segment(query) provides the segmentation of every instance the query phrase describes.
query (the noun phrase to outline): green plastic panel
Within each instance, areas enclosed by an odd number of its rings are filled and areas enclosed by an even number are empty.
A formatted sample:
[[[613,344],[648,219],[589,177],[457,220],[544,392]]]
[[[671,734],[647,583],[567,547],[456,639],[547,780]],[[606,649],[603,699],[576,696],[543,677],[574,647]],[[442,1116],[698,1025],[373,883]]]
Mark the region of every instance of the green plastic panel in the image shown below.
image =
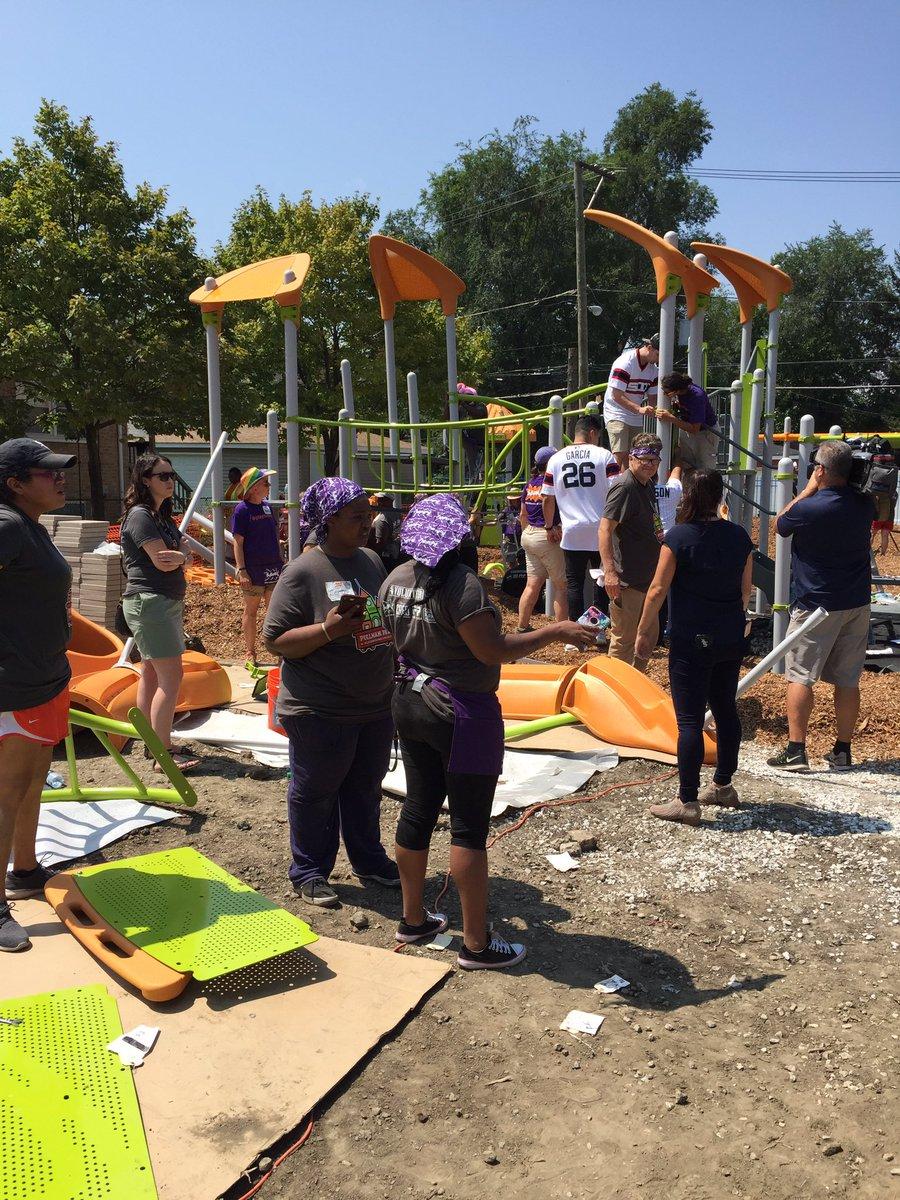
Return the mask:
[[[76,873],[74,878],[86,899],[112,927],[153,957],[177,971],[192,973],[197,980],[208,980],[316,942],[317,936],[304,921],[283,909],[193,849],[184,847],[90,867]]]
[[[123,1031],[117,1005],[101,984],[0,1002],[0,1017],[21,1019],[21,1025],[0,1024],[0,1196],[8,1200],[154,1200],[157,1195],[131,1069],[123,1066],[118,1057],[105,1047]]]

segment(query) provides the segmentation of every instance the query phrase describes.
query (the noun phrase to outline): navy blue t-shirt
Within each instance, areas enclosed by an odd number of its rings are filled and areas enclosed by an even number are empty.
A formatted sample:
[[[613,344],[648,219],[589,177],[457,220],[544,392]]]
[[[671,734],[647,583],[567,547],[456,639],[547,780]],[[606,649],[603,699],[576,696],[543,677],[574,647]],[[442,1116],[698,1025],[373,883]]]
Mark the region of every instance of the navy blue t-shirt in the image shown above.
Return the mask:
[[[777,529],[781,536],[793,535],[791,564],[792,572],[791,596],[793,603],[806,610],[821,606],[830,612],[846,610],[869,604],[871,596],[870,530],[874,507],[869,497],[845,486],[825,488],[797,502],[789,511],[778,518]]]
[[[727,521],[715,520],[708,522],[693,522],[675,525],[666,533],[663,544],[675,555],[676,568],[669,596],[669,631],[672,639],[693,638],[699,634],[710,636],[719,646],[741,642],[744,636],[745,617],[741,586],[744,567],[753,547],[750,537],[741,526]]]

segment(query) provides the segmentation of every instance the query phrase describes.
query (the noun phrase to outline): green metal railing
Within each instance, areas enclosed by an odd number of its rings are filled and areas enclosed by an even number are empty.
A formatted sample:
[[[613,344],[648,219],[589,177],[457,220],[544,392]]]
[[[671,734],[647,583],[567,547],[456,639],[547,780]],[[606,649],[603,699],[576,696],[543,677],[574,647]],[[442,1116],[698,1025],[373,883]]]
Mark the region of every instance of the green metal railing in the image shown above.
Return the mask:
[[[63,788],[42,790],[41,801],[91,801],[117,799],[133,799],[141,801],[193,807],[197,801],[196,793],[182,774],[140,710],[136,708],[129,709],[129,723],[73,708],[69,714],[69,730],[65,740],[66,755],[69,773],[69,785]],[[83,787],[79,781],[72,726],[91,729],[105,750],[117,763],[129,782],[118,786],[106,787]],[[112,743],[111,736],[141,740],[145,743],[170,783],[170,788],[146,786],[119,750]]]

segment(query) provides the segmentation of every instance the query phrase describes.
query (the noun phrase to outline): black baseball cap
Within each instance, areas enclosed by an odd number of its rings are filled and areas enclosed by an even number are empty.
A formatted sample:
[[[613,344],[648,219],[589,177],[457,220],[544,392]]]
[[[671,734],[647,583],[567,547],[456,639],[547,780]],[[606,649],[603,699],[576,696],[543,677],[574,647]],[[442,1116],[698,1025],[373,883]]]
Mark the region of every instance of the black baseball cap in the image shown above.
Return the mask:
[[[14,438],[0,444],[0,481],[34,468],[55,469],[69,469],[76,463],[76,456],[53,453],[45,444],[30,438]]]

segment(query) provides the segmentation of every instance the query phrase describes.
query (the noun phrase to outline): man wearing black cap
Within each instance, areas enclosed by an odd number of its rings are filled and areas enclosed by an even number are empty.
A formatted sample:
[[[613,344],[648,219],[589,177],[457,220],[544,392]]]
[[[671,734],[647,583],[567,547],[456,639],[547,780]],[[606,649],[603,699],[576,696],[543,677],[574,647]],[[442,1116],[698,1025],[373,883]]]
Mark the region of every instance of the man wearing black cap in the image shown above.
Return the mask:
[[[622,473],[628,468],[629,453],[634,437],[643,429],[644,417],[655,414],[657,389],[659,352],[659,336],[643,339],[639,346],[628,349],[613,362],[604,398],[603,413],[611,450]]]
[[[68,611],[71,571],[38,518],[65,505],[64,472],[75,464],[75,456],[55,454],[35,439],[17,438],[0,444],[0,859],[5,875],[5,891],[0,893],[0,951],[26,950],[30,944],[27,933],[12,915],[8,900],[40,895],[50,874],[35,858],[35,840],[41,795],[54,745],[66,735],[68,724],[68,683],[71,674],[66,654],[70,633]]]

